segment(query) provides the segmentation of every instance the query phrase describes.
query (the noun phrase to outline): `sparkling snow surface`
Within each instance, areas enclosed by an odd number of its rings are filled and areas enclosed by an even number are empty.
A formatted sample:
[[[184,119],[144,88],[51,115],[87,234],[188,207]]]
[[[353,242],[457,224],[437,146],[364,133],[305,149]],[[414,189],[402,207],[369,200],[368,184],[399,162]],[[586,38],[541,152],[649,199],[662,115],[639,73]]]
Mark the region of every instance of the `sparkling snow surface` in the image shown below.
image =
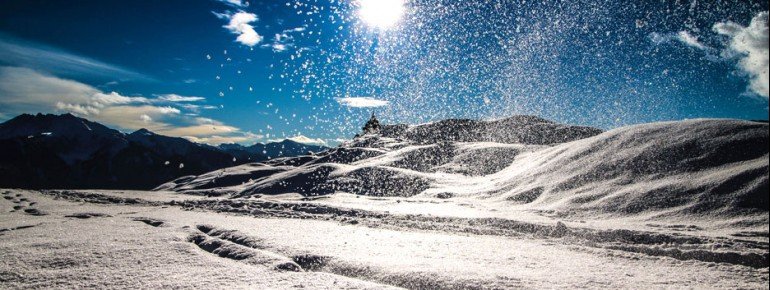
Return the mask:
[[[574,243],[562,238],[541,238],[449,233],[438,230],[396,230],[323,220],[288,218],[258,218],[200,210],[183,210],[178,207],[146,204],[92,203],[105,197],[133,198],[143,192],[106,192],[103,196],[91,190],[89,202],[55,199],[50,195],[32,191],[3,190],[16,199],[0,201],[0,227],[11,230],[0,232],[0,272],[3,288],[28,287],[56,288],[100,287],[311,288],[386,288],[392,285],[408,288],[582,287],[593,288],[647,288],[651,287],[726,288],[762,288],[767,284],[767,268],[756,268],[726,263],[710,263],[693,260],[683,260],[598,248]],[[199,224],[245,237],[230,245],[245,253],[274,257],[269,259],[248,258],[239,260],[210,253],[189,240],[189,235],[202,234]],[[299,272],[276,269],[276,265],[302,255],[324,257],[323,267]],[[36,216],[20,211],[11,212],[14,200],[23,199],[44,215]],[[179,196],[171,193],[149,193],[152,200],[178,200]],[[67,217],[90,212],[90,218]],[[156,228],[150,221],[161,222]],[[226,235],[218,235],[227,243]]]

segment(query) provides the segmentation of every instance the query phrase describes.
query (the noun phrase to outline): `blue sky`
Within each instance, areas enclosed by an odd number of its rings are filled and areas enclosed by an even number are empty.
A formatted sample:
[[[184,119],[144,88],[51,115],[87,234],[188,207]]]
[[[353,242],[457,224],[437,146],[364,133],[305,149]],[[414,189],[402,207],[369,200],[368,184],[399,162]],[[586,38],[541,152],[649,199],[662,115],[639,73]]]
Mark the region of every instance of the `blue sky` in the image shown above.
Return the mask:
[[[533,114],[561,122],[609,128],[638,123],[703,117],[768,119],[767,68],[767,1],[741,1],[704,3],[700,1],[594,1],[543,3],[536,1],[361,0],[349,1],[323,0],[267,1],[210,0],[164,1],[76,1],[7,0],[0,3],[0,121],[22,113],[73,113],[129,132],[144,127],[157,132],[214,144],[224,142],[250,143],[292,137],[301,141],[333,144],[356,133],[373,109],[385,123],[417,123],[453,117],[472,118],[498,118],[516,114]]]

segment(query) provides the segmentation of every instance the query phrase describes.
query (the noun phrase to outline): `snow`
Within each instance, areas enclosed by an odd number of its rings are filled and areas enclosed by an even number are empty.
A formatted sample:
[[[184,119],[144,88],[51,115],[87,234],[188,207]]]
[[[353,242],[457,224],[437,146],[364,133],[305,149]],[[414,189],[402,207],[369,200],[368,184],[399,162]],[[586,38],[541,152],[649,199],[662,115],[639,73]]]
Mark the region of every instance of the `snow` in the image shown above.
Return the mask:
[[[310,156],[283,159],[231,168],[166,184],[158,188],[188,193],[216,192],[236,196],[297,193],[307,196],[347,193],[364,195],[453,200],[489,207],[501,212],[516,210],[574,218],[599,220],[604,218],[634,220],[638,223],[701,220],[714,230],[728,228],[738,231],[760,231],[767,225],[768,147],[768,127],[766,123],[733,120],[700,119],[677,122],[666,122],[629,126],[575,141],[547,145],[554,137],[529,131],[526,136],[540,136],[545,139],[524,138],[529,144],[509,144],[490,142],[458,142],[439,138],[454,139],[457,135],[440,126],[437,134],[424,131],[421,136],[433,136],[428,143],[420,136],[416,142],[410,139],[365,135],[327,151]],[[420,130],[431,123],[407,128],[405,132]]]
[[[178,210],[149,209],[145,207],[86,205],[52,200],[30,192],[14,191],[34,200],[50,214],[45,216],[31,216],[17,212],[9,213],[8,203],[3,201],[0,222],[0,229],[25,225],[32,227],[13,230],[0,233],[0,288],[194,288],[203,286],[217,288],[250,288],[291,289],[295,288],[386,289],[386,286],[321,272],[301,273],[275,270],[261,265],[255,265],[218,257],[204,252],[187,240],[190,233],[182,227],[189,223],[167,219],[163,226],[156,227],[140,222],[134,221],[134,217],[143,217],[144,211],[152,210],[147,216],[167,218],[179,214],[184,220],[192,217]],[[86,211],[108,213],[112,217],[68,218],[63,215]]]
[[[81,121],[81,123],[88,131],[92,131],[92,130],[86,123]]]
[[[50,288],[96,287],[139,288],[212,286],[227,288],[376,288],[399,287],[411,289],[529,288],[765,288],[768,282],[768,123],[731,120],[701,119],[627,126],[576,140],[552,143],[554,135],[525,134],[524,143],[491,142],[482,134],[473,140],[455,140],[455,134],[424,134],[417,141],[400,136],[365,135],[318,154],[280,158],[225,168],[197,176],[184,176],[150,191],[62,190],[36,191],[0,190],[0,273],[4,288],[33,287]]]
[[[77,287],[122,288],[194,287],[202,285],[209,287],[286,289],[290,288],[381,289],[390,287],[459,289],[467,288],[759,288],[767,285],[767,268],[754,268],[735,264],[682,260],[621,250],[602,248],[567,238],[514,235],[461,233],[448,229],[422,229],[406,223],[394,226],[367,224],[366,217],[358,219],[359,223],[337,219],[254,217],[200,207],[191,211],[177,204],[188,198],[203,205],[212,199],[163,192],[113,191],[67,191],[43,193],[34,191],[2,190],[4,196],[12,196],[14,200],[0,199],[0,228],[9,230],[0,232],[0,272],[3,278],[3,287],[73,288]],[[31,206],[47,214],[35,217],[9,207],[21,198],[36,204]],[[138,196],[143,197],[132,202],[125,201]],[[578,229],[564,227],[565,232]]]

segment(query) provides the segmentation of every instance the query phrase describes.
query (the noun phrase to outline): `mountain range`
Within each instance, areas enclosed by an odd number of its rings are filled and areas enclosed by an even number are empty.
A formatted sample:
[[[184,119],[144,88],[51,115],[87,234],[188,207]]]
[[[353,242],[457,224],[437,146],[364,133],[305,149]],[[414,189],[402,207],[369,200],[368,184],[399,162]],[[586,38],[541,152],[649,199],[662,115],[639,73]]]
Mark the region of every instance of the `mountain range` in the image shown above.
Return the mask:
[[[143,129],[127,134],[92,121],[69,114],[58,115],[48,114],[23,114],[0,124],[0,187],[41,188],[100,188],[147,189],[182,176],[199,174],[226,167],[284,156],[296,156],[312,151],[320,151],[326,147],[303,144],[288,140],[264,144],[259,143],[248,147],[235,144],[222,145],[218,147],[195,143],[183,138],[165,136]]]
[[[317,145],[306,144],[287,139],[277,142],[259,143],[249,146],[245,146],[233,143],[219,145],[218,148],[229,153],[239,159],[258,160],[265,160],[266,156],[270,158],[287,157],[292,157],[306,154],[310,152],[320,152],[329,149],[328,147]]]

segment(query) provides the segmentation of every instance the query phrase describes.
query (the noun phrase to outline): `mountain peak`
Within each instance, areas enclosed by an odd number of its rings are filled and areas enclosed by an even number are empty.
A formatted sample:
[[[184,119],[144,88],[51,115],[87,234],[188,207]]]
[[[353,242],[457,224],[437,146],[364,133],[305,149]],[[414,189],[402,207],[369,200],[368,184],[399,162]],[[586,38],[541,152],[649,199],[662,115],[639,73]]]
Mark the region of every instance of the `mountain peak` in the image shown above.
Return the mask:
[[[69,113],[57,115],[55,114],[48,114],[39,113],[35,114],[22,114],[5,122],[0,124],[0,138],[4,139],[20,137],[32,136],[44,133],[52,133],[58,136],[80,136],[103,135],[121,135],[118,131],[109,128],[100,124],[81,118]]]
[[[129,135],[144,135],[148,136],[152,135],[156,135],[156,134],[149,130],[145,128],[140,128],[142,129],[137,130]]]

